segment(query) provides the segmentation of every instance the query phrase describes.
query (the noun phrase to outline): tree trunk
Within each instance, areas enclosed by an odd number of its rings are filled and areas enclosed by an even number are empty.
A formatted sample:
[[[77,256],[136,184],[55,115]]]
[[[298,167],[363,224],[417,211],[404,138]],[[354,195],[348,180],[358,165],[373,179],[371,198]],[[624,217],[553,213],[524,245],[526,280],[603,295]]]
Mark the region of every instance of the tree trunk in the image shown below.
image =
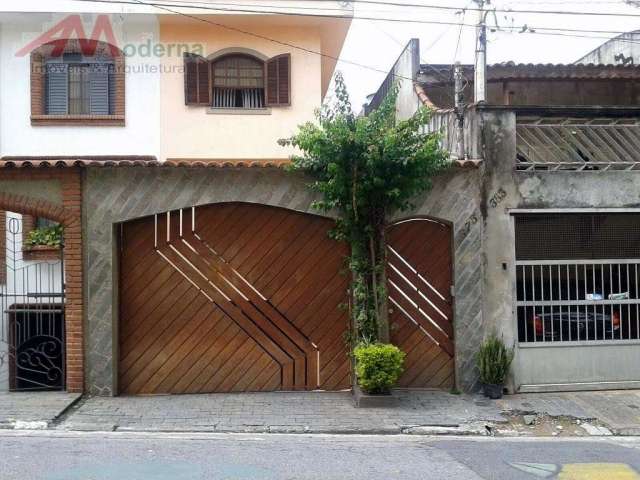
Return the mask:
[[[378,264],[382,266],[376,279],[378,296],[377,302],[378,320],[377,324],[378,330],[378,340],[383,343],[390,343],[390,331],[388,309],[388,298],[386,270],[387,264],[387,250],[385,224],[383,221],[377,230],[378,244],[377,254]]]

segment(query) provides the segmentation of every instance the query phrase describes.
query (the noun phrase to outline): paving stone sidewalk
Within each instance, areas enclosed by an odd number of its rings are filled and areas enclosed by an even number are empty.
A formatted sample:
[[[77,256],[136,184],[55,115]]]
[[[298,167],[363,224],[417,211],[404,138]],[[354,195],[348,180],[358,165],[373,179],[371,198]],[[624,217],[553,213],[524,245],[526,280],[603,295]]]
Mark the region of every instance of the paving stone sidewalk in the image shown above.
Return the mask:
[[[423,391],[397,392],[398,405],[393,408],[359,409],[354,407],[351,392],[293,392],[127,397],[91,397],[75,409],[58,428],[71,430],[170,431],[317,433],[418,433],[427,426],[435,433],[444,429],[486,421],[499,422],[505,421],[496,404],[476,395],[454,395],[444,392]]]
[[[80,398],[82,394],[75,394],[63,392],[0,392],[0,428],[46,428],[71,405]]]
[[[69,430],[110,431],[241,432],[297,433],[464,434],[487,434],[486,426],[505,424],[516,415],[533,414],[584,420],[607,426],[616,435],[640,435],[640,390],[621,391],[523,394],[505,396],[502,400],[491,401],[479,395],[455,395],[440,391],[397,391],[398,403],[395,408],[355,409],[350,392],[292,392],[121,397],[85,397],[69,408],[79,395],[56,392],[12,393],[0,394],[0,428],[55,428]]]

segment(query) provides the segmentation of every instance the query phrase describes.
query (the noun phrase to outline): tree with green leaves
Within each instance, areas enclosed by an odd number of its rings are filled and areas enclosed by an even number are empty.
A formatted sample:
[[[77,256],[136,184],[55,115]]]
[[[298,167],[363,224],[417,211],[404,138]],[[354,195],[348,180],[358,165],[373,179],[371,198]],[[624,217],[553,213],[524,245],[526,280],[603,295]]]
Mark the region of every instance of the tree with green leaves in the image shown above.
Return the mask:
[[[314,207],[325,212],[336,211],[338,219],[331,236],[350,245],[349,268],[352,274],[350,304],[356,342],[389,342],[389,330],[386,281],[385,269],[387,249],[385,231],[391,214],[411,209],[411,199],[431,188],[433,177],[448,167],[446,154],[440,148],[437,134],[425,133],[423,128],[429,118],[429,111],[423,107],[407,120],[396,121],[397,83],[391,90],[379,108],[367,116],[354,116],[343,77],[338,73],[335,84],[335,102],[316,112],[317,123],[309,122],[300,126],[297,134],[279,143],[296,147],[301,153],[292,157],[292,170],[303,172],[313,179],[310,187],[321,195],[321,199],[314,203]]]

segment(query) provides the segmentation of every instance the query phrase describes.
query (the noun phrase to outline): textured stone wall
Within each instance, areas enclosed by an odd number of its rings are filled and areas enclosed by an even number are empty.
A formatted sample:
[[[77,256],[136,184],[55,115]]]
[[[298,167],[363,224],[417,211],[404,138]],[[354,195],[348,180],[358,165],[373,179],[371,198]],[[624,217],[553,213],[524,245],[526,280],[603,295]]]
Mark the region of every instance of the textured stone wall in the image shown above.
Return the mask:
[[[132,167],[87,169],[84,190],[84,218],[88,242],[85,249],[85,268],[88,274],[85,291],[87,307],[87,391],[108,396],[117,393],[117,280],[116,223],[175,209],[221,202],[239,201],[277,206],[310,213],[313,196],[306,187],[304,179],[275,169],[190,169]],[[479,170],[455,170],[436,181],[432,192],[416,200],[414,211],[403,214],[403,218],[414,215],[423,215],[445,220],[453,225],[456,293],[455,302],[455,331],[458,356],[456,363],[458,386],[466,390],[473,388],[477,376],[474,371],[473,356],[482,334],[481,294],[482,262],[481,258],[482,230],[479,209]]]
[[[109,395],[117,393],[116,379],[117,337],[117,261],[114,224],[120,222],[180,208],[221,202],[240,201],[278,206],[304,212],[311,212],[310,204],[313,199],[302,178],[292,176],[282,171],[273,169],[189,169],[133,167],[88,169],[86,173],[84,216],[88,241],[85,251],[85,267],[88,274],[85,290],[87,301],[87,389],[90,393]]]

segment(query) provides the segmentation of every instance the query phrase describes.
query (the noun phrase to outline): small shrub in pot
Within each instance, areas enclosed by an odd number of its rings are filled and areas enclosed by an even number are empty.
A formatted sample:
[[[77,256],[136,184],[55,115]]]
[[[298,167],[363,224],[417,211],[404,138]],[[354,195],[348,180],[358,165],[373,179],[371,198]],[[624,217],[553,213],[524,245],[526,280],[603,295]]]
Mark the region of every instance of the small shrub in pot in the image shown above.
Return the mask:
[[[356,372],[358,384],[362,390],[370,394],[387,394],[397,382],[404,369],[404,362],[405,354],[397,347],[391,344],[373,343],[360,343],[354,350],[354,355],[356,362]]]
[[[483,342],[477,355],[477,363],[480,373],[480,379],[483,385],[484,392],[485,396],[494,399],[501,398],[505,380],[507,374],[514,356],[514,352],[513,348],[507,348],[502,339],[493,334]]]

